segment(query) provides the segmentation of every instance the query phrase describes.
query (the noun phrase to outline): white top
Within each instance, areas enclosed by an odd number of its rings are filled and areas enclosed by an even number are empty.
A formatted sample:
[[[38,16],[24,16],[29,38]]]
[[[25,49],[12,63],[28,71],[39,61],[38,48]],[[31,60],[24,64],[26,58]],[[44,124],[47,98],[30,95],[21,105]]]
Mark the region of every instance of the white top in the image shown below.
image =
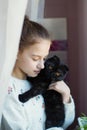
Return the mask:
[[[1,124],[1,128],[0,130],[45,130],[45,121],[46,117],[45,113],[44,100],[42,96],[43,95],[39,95],[35,97],[30,99],[30,100],[25,103],[21,103],[18,99],[18,95],[22,93],[23,93],[31,88],[31,87],[30,83],[26,80],[22,80],[12,77],[11,77],[8,89],[8,96],[7,94],[6,99],[2,116]],[[72,97],[71,98],[71,103],[67,104],[65,104],[65,121],[63,126],[61,127],[56,127],[48,129],[49,130],[64,130],[73,122],[75,115],[75,106]]]

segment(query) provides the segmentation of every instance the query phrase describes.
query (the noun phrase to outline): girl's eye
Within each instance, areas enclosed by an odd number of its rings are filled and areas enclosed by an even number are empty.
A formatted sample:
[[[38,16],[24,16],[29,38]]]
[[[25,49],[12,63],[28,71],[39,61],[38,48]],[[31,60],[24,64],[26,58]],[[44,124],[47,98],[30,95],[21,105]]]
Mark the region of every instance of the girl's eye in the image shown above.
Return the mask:
[[[42,60],[40,58],[36,57],[35,57],[31,59],[33,59],[33,61],[35,61]],[[43,58],[43,61],[46,61],[47,58]]]
[[[33,58],[33,61],[38,61],[40,59],[36,58]]]

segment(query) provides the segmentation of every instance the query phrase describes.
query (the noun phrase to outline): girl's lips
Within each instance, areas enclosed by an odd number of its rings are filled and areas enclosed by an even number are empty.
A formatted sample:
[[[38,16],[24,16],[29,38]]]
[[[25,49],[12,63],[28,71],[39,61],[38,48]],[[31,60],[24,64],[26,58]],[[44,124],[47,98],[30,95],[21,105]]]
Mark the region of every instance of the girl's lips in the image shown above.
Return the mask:
[[[40,73],[40,69],[39,71],[33,71],[38,74]]]

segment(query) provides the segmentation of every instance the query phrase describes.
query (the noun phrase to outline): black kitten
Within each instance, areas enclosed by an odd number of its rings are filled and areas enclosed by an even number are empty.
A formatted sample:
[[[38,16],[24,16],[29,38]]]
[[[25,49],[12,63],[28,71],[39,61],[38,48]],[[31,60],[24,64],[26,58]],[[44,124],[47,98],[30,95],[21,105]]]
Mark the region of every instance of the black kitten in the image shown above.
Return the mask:
[[[50,84],[54,82],[64,80],[64,78],[65,78],[68,71],[68,67],[65,65],[60,63],[60,59],[56,56],[54,56],[50,58],[45,62],[45,68],[42,70],[41,71],[37,77],[31,78],[28,77],[29,83],[30,81],[33,87],[28,91],[24,93],[19,95],[19,100],[24,103],[25,102],[29,100],[31,98],[40,94],[42,94],[44,98],[45,103],[46,119],[46,129],[49,128],[53,127],[62,126],[64,122],[65,116],[64,104],[63,103],[62,95],[54,90],[48,90]]]

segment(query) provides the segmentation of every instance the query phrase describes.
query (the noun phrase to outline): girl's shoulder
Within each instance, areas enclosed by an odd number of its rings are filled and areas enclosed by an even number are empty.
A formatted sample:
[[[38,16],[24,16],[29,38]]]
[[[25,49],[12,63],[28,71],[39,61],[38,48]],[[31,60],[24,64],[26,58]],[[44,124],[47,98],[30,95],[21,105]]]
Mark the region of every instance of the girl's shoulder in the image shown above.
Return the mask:
[[[11,76],[9,82],[8,91],[12,92],[13,91],[17,92],[18,93],[22,93],[30,89],[31,87],[31,85],[29,81],[27,80],[22,80]]]

